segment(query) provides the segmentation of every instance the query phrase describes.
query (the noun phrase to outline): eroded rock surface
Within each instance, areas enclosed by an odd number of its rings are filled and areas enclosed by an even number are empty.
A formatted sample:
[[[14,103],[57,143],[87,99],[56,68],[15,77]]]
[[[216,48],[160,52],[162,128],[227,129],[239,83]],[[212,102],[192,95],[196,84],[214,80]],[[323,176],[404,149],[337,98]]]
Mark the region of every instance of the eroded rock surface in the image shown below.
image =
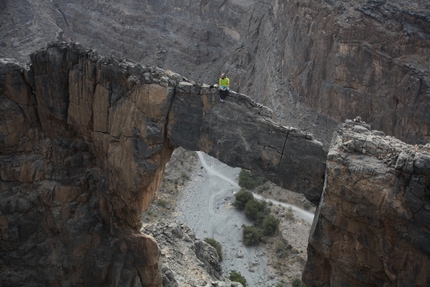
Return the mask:
[[[186,225],[182,223],[175,223],[162,221],[151,224],[145,224],[142,230],[144,233],[149,234],[155,238],[160,247],[163,264],[163,287],[184,286],[223,286],[227,287],[234,286],[243,286],[239,283],[235,282],[231,282],[223,277],[218,255],[215,249],[207,243],[201,239],[196,238],[194,232]]]
[[[368,125],[348,121],[339,126],[333,138],[332,145],[328,155],[325,188],[311,232],[308,249],[308,260],[303,277],[307,286],[429,286],[430,280],[430,146],[409,145],[379,132],[370,130]]]
[[[295,187],[313,201],[317,201],[321,194],[326,155],[321,143],[312,139],[312,135],[272,122],[271,111],[243,95],[232,92],[226,103],[219,103],[217,91],[208,85],[194,83],[172,72],[100,56],[93,51],[76,44],[54,43],[31,55],[31,67],[25,70],[11,60],[0,61],[0,173],[1,281],[4,286],[27,284],[76,286],[85,285],[162,286],[160,251],[153,237],[140,233],[140,215],[147,207],[157,192],[165,165],[175,147],[206,151],[228,164],[254,170],[283,186]],[[307,162],[303,161],[303,153],[308,155]]]

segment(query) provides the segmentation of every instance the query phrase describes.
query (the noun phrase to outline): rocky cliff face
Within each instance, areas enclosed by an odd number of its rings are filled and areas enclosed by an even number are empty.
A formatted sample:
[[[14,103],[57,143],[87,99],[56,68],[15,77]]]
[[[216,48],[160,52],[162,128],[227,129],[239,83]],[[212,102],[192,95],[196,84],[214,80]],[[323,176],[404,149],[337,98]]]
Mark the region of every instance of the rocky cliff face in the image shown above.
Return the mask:
[[[332,1],[237,0],[231,1],[216,0],[202,1],[144,1],[130,0],[118,2],[112,1],[49,0],[37,1],[18,0],[0,2],[0,57],[16,57],[27,62],[29,52],[51,40],[79,41],[87,46],[96,48],[104,54],[130,58],[135,61],[172,70],[200,82],[212,83],[217,81],[220,71],[226,71],[232,80],[233,88],[264,104],[274,111],[278,121],[284,125],[291,124],[310,131],[328,146],[331,135],[338,122],[360,116],[374,128],[411,143],[426,143],[429,139],[429,102],[430,8],[427,0],[355,1],[340,0]]]
[[[411,143],[425,143],[429,141],[430,113],[429,115],[430,75],[429,71],[430,63],[430,6],[428,1],[280,1],[280,10],[284,12],[278,34],[281,47],[284,74],[301,97],[304,104],[315,109],[319,112],[341,122],[345,119],[360,116],[374,128]]]
[[[117,285],[132,286],[162,286],[160,250],[154,239],[140,232],[140,216],[156,194],[167,162],[174,148],[178,146],[193,150],[201,150],[213,155],[228,164],[255,170],[281,185],[296,189],[315,202],[321,195],[326,156],[321,143],[313,140],[312,136],[290,127],[281,126],[271,120],[271,110],[250,100],[247,96],[233,92],[224,104],[219,102],[217,91],[208,85],[195,84],[172,72],[99,56],[93,51],[74,44],[55,43],[31,55],[31,66],[27,71],[9,60],[0,61],[0,173],[1,281],[4,286],[14,286],[31,282],[35,284],[77,286]]]
[[[324,193],[318,209],[309,240],[308,251],[308,260],[303,277],[307,286],[429,286],[430,280],[430,146],[416,146],[408,145],[396,139],[371,130],[365,125],[349,121],[339,126],[334,136],[327,160],[327,169]]]

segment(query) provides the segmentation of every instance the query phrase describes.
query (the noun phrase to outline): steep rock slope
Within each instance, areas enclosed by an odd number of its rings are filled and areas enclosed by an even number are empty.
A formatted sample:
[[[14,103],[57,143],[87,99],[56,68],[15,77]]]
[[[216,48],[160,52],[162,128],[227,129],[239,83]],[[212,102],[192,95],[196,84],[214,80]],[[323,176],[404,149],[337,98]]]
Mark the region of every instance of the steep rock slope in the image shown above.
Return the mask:
[[[370,130],[366,125],[349,121],[339,126],[334,136],[328,156],[325,188],[311,232],[308,248],[308,260],[303,277],[305,283],[309,286],[429,286],[430,280],[430,145],[418,146],[408,145],[394,138],[385,135],[380,132]]]
[[[430,139],[430,113],[428,113],[430,102],[430,6],[429,1],[280,1],[281,9],[288,16],[283,16],[284,22],[279,21],[280,26],[278,35],[281,46],[284,75],[291,82],[294,89],[301,97],[301,102],[321,113],[341,122],[347,118],[360,116],[374,128],[411,143],[427,143]]]

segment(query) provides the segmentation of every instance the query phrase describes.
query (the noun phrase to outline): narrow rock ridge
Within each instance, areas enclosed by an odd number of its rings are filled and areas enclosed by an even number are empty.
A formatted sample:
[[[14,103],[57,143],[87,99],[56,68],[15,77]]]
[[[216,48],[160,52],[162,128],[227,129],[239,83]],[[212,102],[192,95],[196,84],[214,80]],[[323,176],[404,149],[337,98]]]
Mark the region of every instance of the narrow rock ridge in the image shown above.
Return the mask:
[[[216,89],[204,84],[196,84],[175,73],[152,67],[146,67],[122,60],[102,57],[94,51],[77,44],[55,42],[31,55],[31,65],[25,70],[11,60],[0,60],[0,193],[1,267],[0,280],[6,286],[14,286],[28,282],[45,285],[89,285],[158,286],[162,284],[160,251],[154,238],[140,233],[140,216],[155,196],[167,162],[176,146],[203,151],[230,165],[255,170],[280,185],[303,193],[314,202],[319,200],[322,190],[326,155],[321,144],[310,135],[293,128],[281,126],[271,120],[272,112],[244,95],[232,92],[226,103],[220,103]]]

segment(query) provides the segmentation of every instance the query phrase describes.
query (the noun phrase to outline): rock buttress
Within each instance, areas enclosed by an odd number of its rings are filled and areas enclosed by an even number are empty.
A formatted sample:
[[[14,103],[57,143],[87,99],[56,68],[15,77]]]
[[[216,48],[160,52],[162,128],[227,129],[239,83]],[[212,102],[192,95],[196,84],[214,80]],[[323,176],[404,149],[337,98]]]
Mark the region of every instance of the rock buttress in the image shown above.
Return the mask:
[[[311,232],[308,248],[308,260],[303,276],[304,282],[309,286],[429,286],[430,280],[430,147],[408,145],[394,138],[385,136],[380,132],[371,131],[366,126],[348,121],[338,127],[333,139],[331,148],[328,155],[325,187]]]
[[[149,205],[157,190],[166,163],[174,149],[166,143],[165,130],[168,109],[173,95],[171,85],[156,70],[101,57],[78,45],[65,45],[56,43],[31,55],[31,69],[24,73],[23,69],[9,61],[2,61],[0,71],[2,111],[0,125],[1,153],[0,157],[1,183],[0,211],[1,233],[1,281],[4,286],[14,286],[28,282],[45,285],[64,286],[162,286],[159,249],[154,239],[139,232],[141,212]]]

